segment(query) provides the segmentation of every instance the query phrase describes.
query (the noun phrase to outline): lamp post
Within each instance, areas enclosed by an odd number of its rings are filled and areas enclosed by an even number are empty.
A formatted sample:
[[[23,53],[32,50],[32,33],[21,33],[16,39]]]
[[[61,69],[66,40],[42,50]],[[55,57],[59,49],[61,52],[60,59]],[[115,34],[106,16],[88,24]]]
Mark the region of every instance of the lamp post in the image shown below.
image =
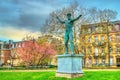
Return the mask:
[[[2,65],[1,56],[1,45],[0,48],[0,67]]]
[[[1,62],[1,48],[0,48],[0,62]],[[1,46],[0,46],[1,47]]]
[[[4,43],[0,42],[0,63],[1,61],[2,58],[1,58],[3,46],[3,44]]]
[[[14,45],[12,41],[11,46],[12,44],[11,51],[11,58],[12,56],[11,66],[13,67],[14,55]]]
[[[12,47],[11,52],[12,59],[11,64],[12,68],[13,66],[14,56],[14,52]]]
[[[108,65],[110,68],[110,52],[109,47],[110,49],[109,38],[109,32],[108,28],[109,24],[109,20],[107,20],[107,33],[108,45]]]
[[[11,67],[10,63],[12,62],[9,60],[7,60],[8,66],[8,68]]]

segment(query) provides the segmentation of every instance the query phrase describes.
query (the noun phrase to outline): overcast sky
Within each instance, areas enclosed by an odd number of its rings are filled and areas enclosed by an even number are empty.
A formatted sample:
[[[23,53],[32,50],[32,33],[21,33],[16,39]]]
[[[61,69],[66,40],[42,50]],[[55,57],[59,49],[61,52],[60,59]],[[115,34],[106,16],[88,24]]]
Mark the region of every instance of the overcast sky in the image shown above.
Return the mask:
[[[14,40],[21,40],[23,36],[30,33],[31,34],[35,36],[38,36],[40,33],[40,28],[49,14],[50,13],[53,11],[61,8],[67,6],[73,2],[74,0],[0,0],[0,40],[7,40],[11,39]],[[105,9],[105,8],[114,10],[118,12],[118,15],[116,20],[120,20],[120,11],[119,6],[120,0],[75,0],[77,1],[78,1],[79,5],[90,8],[91,7],[96,7],[100,9]]]

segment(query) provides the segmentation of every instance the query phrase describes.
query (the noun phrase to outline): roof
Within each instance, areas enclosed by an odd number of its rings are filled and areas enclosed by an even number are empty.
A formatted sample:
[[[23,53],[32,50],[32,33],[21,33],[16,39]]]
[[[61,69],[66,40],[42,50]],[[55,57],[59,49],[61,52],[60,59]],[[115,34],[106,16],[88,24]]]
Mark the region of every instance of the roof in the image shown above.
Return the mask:
[[[93,24],[86,24],[81,26],[84,27],[92,27],[94,25],[98,25],[102,23],[95,23]],[[111,24],[116,25],[120,25],[120,20],[116,20],[118,21],[110,21]],[[101,24],[106,24],[108,22],[104,22]]]
[[[120,20],[116,20],[118,21],[113,21],[112,24],[120,25]]]

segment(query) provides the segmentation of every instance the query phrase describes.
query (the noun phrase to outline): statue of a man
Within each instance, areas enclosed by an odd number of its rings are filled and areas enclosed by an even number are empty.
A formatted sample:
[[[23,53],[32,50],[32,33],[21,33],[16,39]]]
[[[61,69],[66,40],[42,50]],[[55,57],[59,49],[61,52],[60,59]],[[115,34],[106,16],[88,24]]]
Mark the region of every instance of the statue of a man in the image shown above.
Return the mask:
[[[65,34],[64,39],[66,52],[65,54],[68,54],[68,42],[70,39],[70,49],[73,55],[74,53],[74,48],[73,37],[73,33],[72,28],[74,24],[74,21],[78,20],[82,15],[80,15],[74,19],[71,18],[71,13],[68,13],[67,15],[67,19],[63,21],[59,19],[58,15],[57,18],[58,19],[60,23],[65,24]]]

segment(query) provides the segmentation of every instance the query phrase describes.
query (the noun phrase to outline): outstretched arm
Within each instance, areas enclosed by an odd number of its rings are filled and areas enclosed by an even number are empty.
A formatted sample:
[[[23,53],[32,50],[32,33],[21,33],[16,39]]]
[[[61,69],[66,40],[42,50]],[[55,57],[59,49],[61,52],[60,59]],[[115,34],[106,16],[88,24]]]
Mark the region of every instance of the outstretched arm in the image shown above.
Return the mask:
[[[64,23],[66,23],[64,21],[60,20],[58,16],[56,17],[59,21],[59,22],[63,24]]]
[[[80,15],[71,21],[73,21],[73,22],[79,19],[82,15]]]

